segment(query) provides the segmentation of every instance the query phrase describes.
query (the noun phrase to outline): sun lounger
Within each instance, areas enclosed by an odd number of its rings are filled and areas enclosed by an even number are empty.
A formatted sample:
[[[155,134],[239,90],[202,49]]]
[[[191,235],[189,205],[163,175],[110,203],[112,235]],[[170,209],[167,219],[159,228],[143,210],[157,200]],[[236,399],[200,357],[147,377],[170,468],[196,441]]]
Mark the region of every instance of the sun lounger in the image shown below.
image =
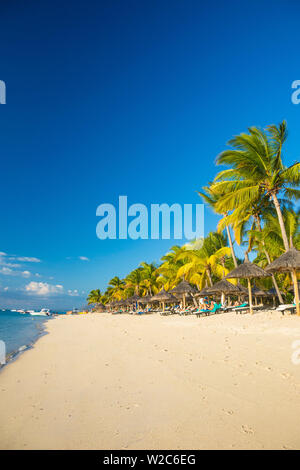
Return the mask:
[[[175,308],[169,308],[164,311],[159,313],[162,315],[169,315],[176,314],[177,312]]]
[[[282,304],[284,305],[279,305],[276,309],[276,310],[281,312],[284,315],[286,311],[289,311],[294,312],[296,309],[296,305],[294,304]]]
[[[235,314],[240,314],[249,312],[250,308],[249,306],[245,306],[241,307],[238,306],[232,309],[233,310],[237,313]]]
[[[244,309],[248,309],[249,307],[247,302],[244,302],[244,303],[237,306],[224,306],[223,309],[224,312],[235,311]]]
[[[216,304],[213,308],[212,310],[206,309],[208,310],[202,309],[196,313],[196,316],[199,317],[204,315],[208,315],[217,313],[217,312],[222,310],[222,305],[220,304]]]
[[[236,311],[236,314],[248,313],[250,311],[250,307],[248,306],[244,306],[242,307],[236,307],[232,310]],[[266,309],[267,308],[263,305],[259,305],[261,306],[253,306],[252,309],[253,311],[257,311]]]
[[[187,315],[195,313],[198,309],[199,308],[190,306],[183,310],[181,310],[180,314],[183,315]]]

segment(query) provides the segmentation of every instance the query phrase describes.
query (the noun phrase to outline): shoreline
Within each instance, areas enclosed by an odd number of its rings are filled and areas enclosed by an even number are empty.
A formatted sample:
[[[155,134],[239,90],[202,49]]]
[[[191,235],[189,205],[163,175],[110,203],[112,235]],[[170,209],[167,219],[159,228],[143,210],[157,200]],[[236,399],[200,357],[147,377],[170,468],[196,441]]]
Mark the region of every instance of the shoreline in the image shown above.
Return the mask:
[[[39,337],[32,348],[27,350],[0,372],[0,419],[4,425],[0,433],[0,449],[186,449],[300,449],[300,367],[291,362],[292,342],[300,338],[300,323],[298,317],[259,313],[254,315],[221,314],[203,318],[153,315],[114,315],[96,314],[57,317],[55,322],[45,322],[45,334]]]
[[[49,320],[54,318],[48,318],[46,319],[45,319],[44,323],[39,324],[37,327],[38,334],[37,335],[33,340],[28,343],[21,346],[17,349],[12,351],[11,352],[6,354],[6,360],[5,364],[0,365],[0,375],[2,371],[2,370],[22,356],[22,354],[26,352],[28,350],[33,349],[40,338],[48,334],[47,328],[46,326]]]

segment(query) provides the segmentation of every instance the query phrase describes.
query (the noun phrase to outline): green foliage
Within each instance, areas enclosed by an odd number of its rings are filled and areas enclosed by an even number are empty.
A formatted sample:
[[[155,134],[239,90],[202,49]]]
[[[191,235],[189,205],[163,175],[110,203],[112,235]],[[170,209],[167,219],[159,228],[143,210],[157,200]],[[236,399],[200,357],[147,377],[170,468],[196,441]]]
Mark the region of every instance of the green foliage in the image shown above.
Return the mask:
[[[230,167],[219,172],[211,183],[198,192],[202,198],[220,217],[216,232],[211,232],[202,240],[197,240],[182,246],[175,245],[161,259],[161,264],[143,262],[123,279],[116,276],[111,279],[103,296],[99,290],[92,290],[88,297],[88,303],[125,299],[134,294],[141,295],[153,295],[163,287],[167,290],[173,287],[183,278],[200,288],[206,285],[210,285],[223,277],[237,264],[233,243],[246,247],[246,253],[254,252],[256,263],[263,267],[283,253],[289,245],[300,249],[300,239],[299,224],[300,210],[294,207],[294,202],[300,198],[300,163],[297,162],[288,167],[283,164],[283,146],[287,138],[287,127],[285,121],[277,125],[270,125],[264,130],[254,127],[249,128],[247,133],[242,133],[234,137],[228,142],[229,147],[217,157],[217,164]],[[291,283],[289,275],[285,274],[276,275],[278,286],[286,292]],[[259,281],[266,289],[272,287],[272,278]]]

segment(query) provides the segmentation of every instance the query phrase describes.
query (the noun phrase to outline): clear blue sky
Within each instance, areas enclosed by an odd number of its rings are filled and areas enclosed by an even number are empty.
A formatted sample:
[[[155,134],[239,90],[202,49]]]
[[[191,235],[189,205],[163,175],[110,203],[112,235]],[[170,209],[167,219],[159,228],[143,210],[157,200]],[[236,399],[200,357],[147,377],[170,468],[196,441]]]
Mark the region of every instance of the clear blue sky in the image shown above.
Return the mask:
[[[230,137],[252,125],[263,126],[286,119],[290,133],[284,161],[288,164],[300,158],[300,106],[291,104],[291,82],[300,78],[299,43],[299,2],[290,0],[214,1],[115,1],[18,0],[1,2],[0,58],[0,77],[7,85],[7,105],[0,105],[1,207],[0,251],[7,254],[0,256],[0,307],[7,305],[65,307],[81,305],[90,288],[104,288],[113,275],[124,276],[142,261],[158,260],[175,241],[155,240],[121,240],[100,241],[96,236],[96,207],[103,202],[116,203],[118,195],[127,195],[130,203],[200,203],[196,191],[213,178],[216,172],[214,161]],[[205,233],[215,228],[217,217],[206,208],[205,217]],[[16,259],[25,257],[38,258],[40,262]]]

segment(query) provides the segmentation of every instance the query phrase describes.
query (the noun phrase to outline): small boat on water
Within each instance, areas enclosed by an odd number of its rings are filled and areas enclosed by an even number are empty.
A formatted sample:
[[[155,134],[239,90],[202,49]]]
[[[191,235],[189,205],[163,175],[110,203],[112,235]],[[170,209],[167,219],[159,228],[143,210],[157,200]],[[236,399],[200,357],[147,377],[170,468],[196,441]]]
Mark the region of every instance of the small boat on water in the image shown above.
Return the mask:
[[[38,312],[39,311],[29,310],[25,312],[28,313],[33,316],[50,316],[51,314],[49,309],[46,309],[44,308],[42,309]]]

